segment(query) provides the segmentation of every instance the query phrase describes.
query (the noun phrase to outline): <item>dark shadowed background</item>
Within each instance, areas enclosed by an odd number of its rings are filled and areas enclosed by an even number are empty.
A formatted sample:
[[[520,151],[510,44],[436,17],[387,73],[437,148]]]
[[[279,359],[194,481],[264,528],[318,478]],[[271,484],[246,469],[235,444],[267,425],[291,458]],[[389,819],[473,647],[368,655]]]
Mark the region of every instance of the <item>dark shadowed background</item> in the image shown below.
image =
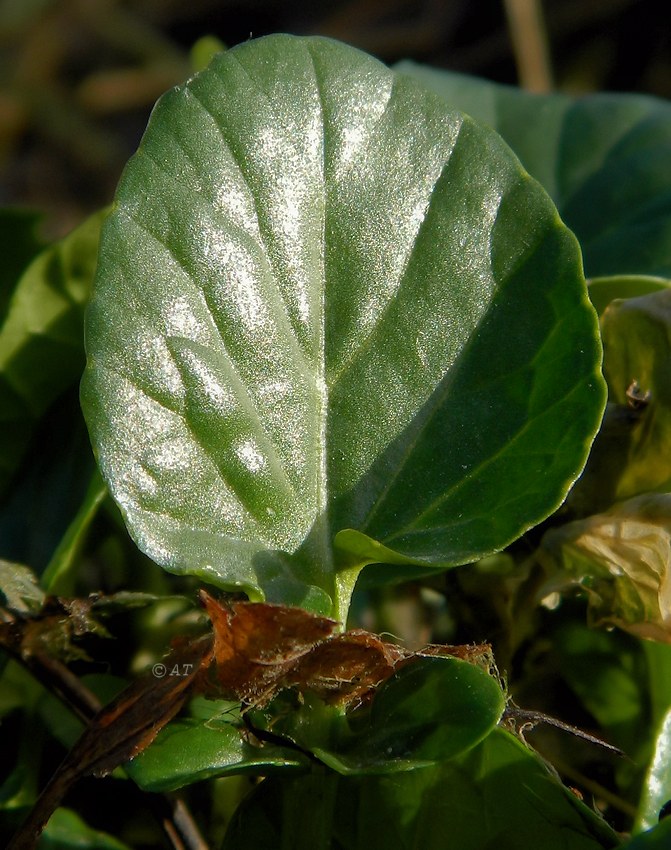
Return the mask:
[[[155,98],[192,72],[191,48],[202,36],[214,36],[229,47],[249,38],[280,31],[298,34],[320,34],[342,39],[390,63],[405,58],[532,89],[577,92],[601,90],[642,92],[671,97],[671,5],[645,0],[469,0],[324,0],[314,3],[285,0],[55,0],[0,0],[0,204],[29,206],[46,212],[45,236],[64,235],[88,213],[109,202],[123,165],[137,145]]]

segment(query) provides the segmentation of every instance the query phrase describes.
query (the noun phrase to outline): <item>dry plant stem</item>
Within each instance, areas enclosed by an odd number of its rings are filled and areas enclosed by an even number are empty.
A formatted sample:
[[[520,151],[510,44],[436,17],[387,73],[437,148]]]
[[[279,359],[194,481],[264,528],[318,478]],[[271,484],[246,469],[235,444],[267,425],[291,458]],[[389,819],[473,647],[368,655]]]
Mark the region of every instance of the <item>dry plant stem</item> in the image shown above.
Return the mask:
[[[43,653],[39,653],[22,660],[25,666],[42,685],[68,707],[81,720],[86,724],[103,706],[96,696],[61,662]]]
[[[36,803],[9,844],[6,850],[34,850],[50,816],[59,805],[73,781],[70,771],[59,769],[45,787],[41,793]]]
[[[608,750],[621,757],[627,757],[623,751],[601,739],[563,721],[539,711],[522,709],[510,701],[504,713],[504,719],[511,721],[521,736],[526,729],[532,728],[541,723],[548,724],[583,740]]]
[[[548,42],[544,24],[540,0],[503,0],[516,63],[520,85],[528,91],[542,93],[552,91],[552,76]]]
[[[154,816],[160,823],[174,850],[209,850],[209,846],[201,834],[185,802],[179,795],[161,794],[156,795],[148,794],[149,803]]]
[[[17,648],[5,646],[5,650],[31,673],[49,692],[55,694],[83,723],[89,723],[102,708],[100,701],[63,663],[42,653],[29,654],[20,652]],[[178,795],[142,793],[138,788],[140,794],[167,837],[173,850],[209,850],[187,806]],[[29,850],[35,846],[52,812],[78,777],[71,768],[62,772],[59,770],[43,790],[37,803],[9,846],[8,850]],[[0,608],[0,622],[9,623],[16,618],[8,611]]]

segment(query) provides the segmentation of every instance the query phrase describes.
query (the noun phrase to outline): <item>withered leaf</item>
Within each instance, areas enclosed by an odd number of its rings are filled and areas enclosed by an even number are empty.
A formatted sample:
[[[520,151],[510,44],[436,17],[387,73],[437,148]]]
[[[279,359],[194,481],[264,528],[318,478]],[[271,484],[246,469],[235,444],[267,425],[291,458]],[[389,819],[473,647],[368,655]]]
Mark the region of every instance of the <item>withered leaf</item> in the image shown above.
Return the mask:
[[[203,590],[201,600],[213,623],[216,673],[222,696],[239,699],[248,705],[260,708],[266,705],[282,690],[294,687],[301,691],[310,691],[331,704],[361,704],[393,673],[398,662],[411,656],[409,652],[360,629],[334,635],[336,621],[311,614],[301,609],[263,603],[237,602],[223,605]]]
[[[285,685],[311,691],[328,703],[347,704],[364,702],[382,683],[392,675],[398,663],[408,657],[408,653],[396,645],[383,641],[372,633],[361,630],[353,630],[333,637],[318,644],[297,662],[295,666],[284,675]]]
[[[500,676],[495,661],[491,645],[486,643],[483,644],[457,645],[429,644],[415,654],[422,656],[431,656],[454,657],[479,667],[496,677]]]
[[[214,633],[214,656],[216,663],[216,676],[223,695],[233,697],[251,705],[261,706],[267,704],[281,689],[284,676],[297,662],[319,642],[331,634],[337,626],[336,621],[313,615],[301,609],[272,604],[236,602],[223,605],[202,589],[200,598],[212,622]]]
[[[179,712],[212,659],[212,637],[208,635],[197,640],[186,642],[167,657],[161,667],[167,675],[157,676],[155,672],[146,674],[135,681],[97,714],[82,734],[42,792],[28,817],[10,844],[8,850],[32,850],[48,820],[72,785],[86,775],[104,776],[148,747],[161,729]]]
[[[163,675],[157,675],[157,665],[148,673],[138,678],[96,716],[70,752],[84,772],[80,775],[92,774],[103,777],[120,764],[131,759],[149,745],[163,727],[178,713],[199,681],[202,669],[208,667],[212,658],[212,638],[208,635],[196,640],[185,642],[170,653],[160,666]]]

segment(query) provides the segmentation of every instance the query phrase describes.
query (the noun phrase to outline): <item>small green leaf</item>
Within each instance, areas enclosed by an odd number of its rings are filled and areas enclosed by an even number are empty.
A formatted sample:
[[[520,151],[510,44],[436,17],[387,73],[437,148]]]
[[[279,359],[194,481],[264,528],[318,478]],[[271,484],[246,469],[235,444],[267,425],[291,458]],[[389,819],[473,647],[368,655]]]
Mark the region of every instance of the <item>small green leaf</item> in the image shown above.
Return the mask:
[[[505,699],[499,683],[486,671],[473,664],[455,658],[421,657],[397,671],[380,689],[373,702],[369,722],[356,730],[356,734],[343,752],[328,752],[324,749],[315,750],[316,754],[331,767],[345,774],[388,772],[412,769],[454,757],[478,744],[498,723],[505,707]]]
[[[41,850],[131,850],[128,846],[110,835],[88,826],[75,812],[65,808],[59,808],[53,814],[41,838],[39,846]]]
[[[217,53],[222,52],[226,49],[226,45],[217,37],[213,35],[205,35],[198,39],[192,46],[190,52],[190,62],[194,71],[202,71],[208,66]]]
[[[265,745],[253,747],[241,738],[239,716],[235,705],[226,705],[217,715],[173,722],[161,732],[154,743],[128,766],[130,776],[145,790],[173,789],[208,777],[246,773],[266,774],[279,769],[308,769],[311,763],[293,748],[294,744],[312,753],[329,767],[344,775],[398,772],[422,767],[453,757],[475,746],[496,726],[503,712],[505,701],[500,685],[488,672],[473,664],[453,658],[420,657],[399,671],[381,687],[364,719],[355,716],[352,729],[340,711],[307,696],[300,708],[280,702],[270,720],[261,710],[249,713],[257,728],[268,727],[276,737],[287,739],[287,747]]]
[[[273,704],[270,715],[259,711],[250,714],[257,727],[267,729],[314,755],[330,768],[344,775],[387,773],[411,770],[451,758],[475,746],[498,724],[505,707],[505,699],[501,686],[488,669],[454,657],[419,656],[395,672],[393,676],[380,686],[369,707],[346,715],[336,707],[326,705],[306,693],[299,708],[280,699]]]
[[[542,189],[523,170],[499,137],[445,106],[438,97],[352,48],[324,39],[275,36],[239,45],[158,103],[139,151],[128,165],[102,239],[99,271],[87,322],[88,363],[82,386],[82,403],[104,478],[140,548],[165,567],[261,598],[279,581],[285,588],[314,586],[335,600],[334,613],[343,618],[359,562],[332,544],[336,533],[349,527],[415,565],[443,567],[463,563],[507,544],[556,508],[579,473],[603,409],[596,319],[586,297],[578,246]]]
[[[280,770],[306,770],[309,762],[298,753],[289,749],[268,745],[261,747],[252,746],[244,741],[239,728],[231,722],[185,718],[171,723],[161,731],[150,747],[125,766],[127,773],[143,790],[154,791],[173,790],[203,779],[249,773],[265,775]]]

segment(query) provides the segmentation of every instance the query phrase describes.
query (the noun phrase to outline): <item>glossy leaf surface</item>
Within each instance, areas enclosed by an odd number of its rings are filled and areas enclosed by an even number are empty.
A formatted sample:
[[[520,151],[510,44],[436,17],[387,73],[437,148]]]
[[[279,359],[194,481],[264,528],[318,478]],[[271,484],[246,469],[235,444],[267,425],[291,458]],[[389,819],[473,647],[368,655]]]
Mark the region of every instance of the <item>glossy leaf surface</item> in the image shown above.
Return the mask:
[[[671,707],[662,719],[660,726],[657,732],[652,760],[649,766],[640,800],[636,824],[637,828],[643,830],[650,829],[657,823],[662,809],[671,798]]]
[[[667,165],[671,156],[671,104],[663,100],[640,95],[598,94],[575,98],[560,94],[534,95],[483,80],[403,62],[396,66],[399,72],[413,76],[441,95],[449,104],[494,127],[519,156],[526,169],[543,184],[553,198],[565,223],[575,232],[582,246],[587,276],[634,274],[671,276],[671,173]]]
[[[539,846],[549,850],[594,850],[619,846],[619,840],[606,824],[554,779],[545,766],[517,740],[498,729],[465,756],[438,766],[387,777],[335,778],[326,774],[266,781],[239,807],[224,842],[224,850],[266,846],[281,849],[293,847],[342,848],[346,850],[386,850],[390,847],[420,847],[427,850],[441,850],[453,846],[463,850],[517,850]],[[307,824],[308,811],[316,812]]]
[[[359,52],[332,41],[275,36],[238,46],[158,103],[138,154],[128,166],[102,240],[99,272],[87,326],[88,365],[82,388],[83,406],[104,476],[139,546],[167,569],[197,574],[213,583],[281,601],[296,587],[316,586],[333,598],[350,592],[334,587],[337,568],[377,561],[446,566],[465,562],[505,545],[556,507],[581,469],[604,401],[594,315],[586,299],[578,248],[547,197],[496,135],[447,108],[439,98]],[[331,546],[335,533],[355,529],[339,539],[338,561]]]
[[[237,774],[267,775],[279,770],[286,771],[305,770],[310,768],[308,760],[295,751],[276,746],[266,745],[262,747],[253,746],[243,740],[239,728],[230,723],[219,721],[204,722],[188,718],[173,722],[162,731],[151,746],[125,766],[129,775],[143,790],[156,791],[173,790],[204,779]]]
[[[505,700],[499,683],[486,671],[468,662],[453,658],[422,657],[403,667],[381,687],[374,700],[369,721],[361,727],[343,751],[325,752],[323,747],[315,751],[328,765],[345,774],[392,772],[411,769],[455,757],[477,745],[499,722],[505,706]]]

